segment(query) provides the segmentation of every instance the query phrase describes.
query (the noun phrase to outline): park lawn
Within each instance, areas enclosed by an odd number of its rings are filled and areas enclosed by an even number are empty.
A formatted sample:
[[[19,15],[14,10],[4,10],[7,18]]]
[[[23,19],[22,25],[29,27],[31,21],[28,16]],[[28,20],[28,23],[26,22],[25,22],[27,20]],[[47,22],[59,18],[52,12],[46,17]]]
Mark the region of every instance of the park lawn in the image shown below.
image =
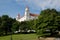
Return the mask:
[[[35,34],[14,34],[16,35],[12,35],[13,40],[37,40],[37,35]],[[11,36],[9,35],[10,36],[6,36],[0,37],[0,40],[10,40]]]

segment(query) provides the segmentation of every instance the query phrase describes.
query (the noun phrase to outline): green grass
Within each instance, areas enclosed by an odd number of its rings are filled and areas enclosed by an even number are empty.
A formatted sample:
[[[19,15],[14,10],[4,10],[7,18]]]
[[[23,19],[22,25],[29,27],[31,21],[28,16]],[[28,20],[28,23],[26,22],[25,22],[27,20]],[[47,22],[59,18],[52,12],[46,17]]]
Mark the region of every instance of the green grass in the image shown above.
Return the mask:
[[[37,35],[35,34],[15,34],[17,35],[12,35],[13,40],[37,40]],[[0,37],[0,40],[10,40],[11,36],[9,35],[10,36],[6,36]]]

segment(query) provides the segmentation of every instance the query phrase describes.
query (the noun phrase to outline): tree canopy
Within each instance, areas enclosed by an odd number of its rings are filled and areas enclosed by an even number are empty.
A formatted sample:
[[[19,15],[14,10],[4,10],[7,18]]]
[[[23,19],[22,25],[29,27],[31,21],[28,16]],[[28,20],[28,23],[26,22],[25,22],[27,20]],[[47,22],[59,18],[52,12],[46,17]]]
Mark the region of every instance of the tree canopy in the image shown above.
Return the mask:
[[[0,18],[0,36],[2,34],[3,35],[7,35],[9,31],[10,33],[11,31],[12,25],[15,21],[13,20],[16,20],[12,18],[7,15],[2,15]]]
[[[41,13],[37,20],[36,21],[36,25],[35,25],[37,30],[37,34],[39,34],[39,36],[52,36],[56,35],[56,32],[60,26],[59,24],[60,22],[60,14],[58,17],[58,11],[57,11],[54,9],[48,9],[41,11]]]

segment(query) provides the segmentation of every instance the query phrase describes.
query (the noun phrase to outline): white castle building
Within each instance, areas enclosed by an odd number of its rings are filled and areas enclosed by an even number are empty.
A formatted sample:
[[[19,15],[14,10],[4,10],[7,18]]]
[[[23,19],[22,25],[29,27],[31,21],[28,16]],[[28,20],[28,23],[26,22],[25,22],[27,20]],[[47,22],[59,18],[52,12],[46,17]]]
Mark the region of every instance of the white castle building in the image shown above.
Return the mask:
[[[34,14],[29,12],[29,8],[27,7],[26,6],[24,16],[22,17],[21,18],[19,13],[18,16],[17,15],[16,20],[20,22],[25,21],[34,20],[32,19],[37,19],[39,15],[38,14]]]

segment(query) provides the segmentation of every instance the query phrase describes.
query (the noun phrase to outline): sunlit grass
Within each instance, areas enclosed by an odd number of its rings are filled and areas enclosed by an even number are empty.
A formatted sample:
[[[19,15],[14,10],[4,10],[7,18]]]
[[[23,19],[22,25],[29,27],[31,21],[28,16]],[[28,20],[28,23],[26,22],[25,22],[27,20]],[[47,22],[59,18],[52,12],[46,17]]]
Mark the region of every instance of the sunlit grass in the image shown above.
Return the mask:
[[[17,35],[12,35],[12,39],[15,40],[37,40],[37,35],[35,34],[15,34]],[[6,36],[0,37],[0,40],[10,40],[11,36],[9,35],[10,36]]]

